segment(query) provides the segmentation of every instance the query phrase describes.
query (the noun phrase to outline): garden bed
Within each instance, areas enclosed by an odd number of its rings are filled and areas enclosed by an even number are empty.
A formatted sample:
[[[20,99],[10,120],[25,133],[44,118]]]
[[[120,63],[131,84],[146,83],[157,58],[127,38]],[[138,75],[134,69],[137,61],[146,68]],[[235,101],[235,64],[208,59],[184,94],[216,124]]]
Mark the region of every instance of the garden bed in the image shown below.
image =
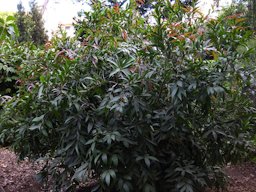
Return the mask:
[[[38,167],[27,160],[25,160],[21,162],[17,162],[17,157],[13,152],[9,150],[4,148],[0,148],[0,192],[37,192],[41,191],[40,189],[40,185],[36,182],[35,177],[36,173],[39,171],[39,167]]]

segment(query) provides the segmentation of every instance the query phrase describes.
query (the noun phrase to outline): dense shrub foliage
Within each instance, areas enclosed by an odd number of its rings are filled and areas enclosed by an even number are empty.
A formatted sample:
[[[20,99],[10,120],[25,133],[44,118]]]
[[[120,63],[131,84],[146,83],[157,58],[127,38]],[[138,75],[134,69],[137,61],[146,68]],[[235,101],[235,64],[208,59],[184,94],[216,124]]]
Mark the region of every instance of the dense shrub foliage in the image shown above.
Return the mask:
[[[0,19],[0,41],[2,44],[2,41],[8,39],[10,37],[14,37],[12,36],[16,33],[18,33],[17,28],[15,24],[15,20],[13,16],[1,16]]]
[[[21,157],[28,156],[34,158],[43,157],[47,163],[40,176],[46,180],[50,175],[54,180],[54,190],[59,192],[61,188],[72,191],[78,185],[86,185],[94,181],[92,188],[96,191],[116,191],[127,192],[131,191],[160,192],[174,191],[187,192],[199,191],[207,187],[223,187],[225,182],[224,175],[219,167],[228,162],[233,162],[246,157],[250,145],[255,119],[255,112],[246,87],[253,89],[252,65],[246,65],[245,61],[255,49],[246,46],[253,34],[242,25],[242,18],[232,17],[220,20],[209,19],[201,15],[196,7],[185,7],[178,3],[171,4],[166,1],[158,1],[150,22],[139,15],[133,2],[124,10],[117,7],[107,8],[99,3],[94,3],[92,12],[85,13],[85,19],[77,26],[78,36],[82,36],[83,42],[79,43],[66,37],[53,39],[52,44],[47,45],[45,51],[40,53],[36,50],[34,64],[27,70],[23,69],[20,76],[24,81],[16,96],[6,104],[1,114],[0,135],[2,142],[9,141]],[[33,79],[25,79],[28,72],[32,75]]]
[[[7,17],[0,18],[0,95],[9,94],[14,88],[14,87],[16,76],[15,62],[16,60],[15,58],[17,53],[14,51],[15,47],[14,44],[16,35],[18,34],[17,28],[15,24],[15,20],[14,17],[10,16],[5,16]]]
[[[0,105],[1,104],[11,97],[17,90],[19,86],[24,87],[24,82],[29,83],[29,79],[33,77],[35,71],[40,71],[40,64],[43,60],[41,57],[45,51],[40,49],[42,48],[38,48],[32,43],[18,43],[18,38],[20,34],[17,27],[15,23],[16,21],[13,16],[9,16],[4,19],[0,19],[0,35],[1,33],[0,40],[0,95],[3,96],[0,101]]]

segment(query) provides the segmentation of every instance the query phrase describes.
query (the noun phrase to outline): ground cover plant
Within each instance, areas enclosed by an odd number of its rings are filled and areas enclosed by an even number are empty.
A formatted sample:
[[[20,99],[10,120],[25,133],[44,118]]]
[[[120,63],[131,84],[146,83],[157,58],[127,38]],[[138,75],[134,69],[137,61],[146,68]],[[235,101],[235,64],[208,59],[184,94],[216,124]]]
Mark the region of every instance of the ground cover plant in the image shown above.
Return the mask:
[[[255,118],[254,102],[250,99],[254,84],[254,66],[245,64],[253,55],[254,47],[248,48],[248,42],[253,36],[252,32],[243,25],[243,18],[236,16],[229,16],[224,19],[210,19],[199,12],[195,5],[186,6],[178,2],[172,4],[168,1],[158,1],[153,11],[153,20],[142,17],[136,9],[136,2],[132,2],[123,10],[117,4],[110,8],[97,1],[92,4],[93,11],[85,13],[76,26],[79,41],[65,37],[53,39],[43,50],[33,52],[33,65],[23,65],[23,70],[19,73],[22,83],[16,95],[4,105],[1,112],[0,135],[1,141],[11,143],[15,151],[19,153],[20,157],[43,158],[47,163],[40,175],[40,179],[54,178],[54,191],[66,190],[73,192],[78,185],[86,186],[93,181],[90,191],[119,191],[124,192],[133,191],[186,192],[201,191],[208,187],[224,188],[225,178],[220,166],[230,162],[234,162],[245,158],[250,150],[254,132]],[[27,74],[32,74],[31,78],[27,79]]]

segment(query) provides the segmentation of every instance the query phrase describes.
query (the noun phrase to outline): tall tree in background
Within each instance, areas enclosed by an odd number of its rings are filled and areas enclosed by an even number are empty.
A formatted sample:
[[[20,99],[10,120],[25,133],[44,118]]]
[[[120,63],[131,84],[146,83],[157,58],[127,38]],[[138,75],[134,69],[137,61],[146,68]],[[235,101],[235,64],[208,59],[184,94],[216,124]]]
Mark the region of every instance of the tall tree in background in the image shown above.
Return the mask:
[[[17,6],[18,11],[17,12],[15,15],[16,19],[16,24],[19,30],[19,36],[18,41],[21,42],[28,42],[31,38],[29,30],[32,26],[31,25],[31,18],[28,13],[27,15],[25,11],[25,10],[22,4],[22,2],[19,2],[19,4]]]
[[[30,4],[31,12],[30,12],[32,20],[34,24],[31,31],[31,35],[34,43],[38,45],[42,45],[42,44],[46,43],[46,42],[48,38],[45,31],[43,17],[42,19],[42,14],[36,2],[35,1],[31,1]]]
[[[18,37],[19,42],[28,42],[33,41],[36,45],[40,45],[44,44],[47,40],[48,36],[47,38],[46,32],[44,28],[44,22],[42,16],[42,14],[38,6],[35,1],[31,1],[30,4],[30,12],[26,12],[21,2],[17,5],[17,9],[18,9],[17,13],[15,14],[16,20],[16,24],[19,30],[20,34],[19,39]]]

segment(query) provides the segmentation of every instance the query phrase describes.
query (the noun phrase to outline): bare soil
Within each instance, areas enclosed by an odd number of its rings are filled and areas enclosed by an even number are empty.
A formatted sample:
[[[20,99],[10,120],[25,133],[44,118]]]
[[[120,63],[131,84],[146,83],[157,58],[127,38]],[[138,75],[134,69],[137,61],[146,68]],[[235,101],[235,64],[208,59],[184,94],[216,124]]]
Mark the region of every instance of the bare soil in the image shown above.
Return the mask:
[[[244,163],[242,164],[229,166],[225,168],[225,171],[229,177],[229,181],[228,190],[230,192],[256,192],[256,164],[254,163]]]
[[[36,183],[35,176],[39,172],[40,167],[27,160],[22,161],[18,162],[17,156],[11,151],[5,148],[0,148],[0,192],[42,192],[46,190],[42,190],[40,184]],[[244,163],[239,165],[234,165],[228,166],[224,169],[227,174],[229,178],[229,182],[227,188],[228,192],[256,192],[256,163]]]
[[[17,156],[11,151],[5,148],[0,148],[0,192],[40,192],[40,185],[36,182],[35,177],[35,176],[39,170],[39,167],[38,167],[27,160],[26,160],[19,162]]]

